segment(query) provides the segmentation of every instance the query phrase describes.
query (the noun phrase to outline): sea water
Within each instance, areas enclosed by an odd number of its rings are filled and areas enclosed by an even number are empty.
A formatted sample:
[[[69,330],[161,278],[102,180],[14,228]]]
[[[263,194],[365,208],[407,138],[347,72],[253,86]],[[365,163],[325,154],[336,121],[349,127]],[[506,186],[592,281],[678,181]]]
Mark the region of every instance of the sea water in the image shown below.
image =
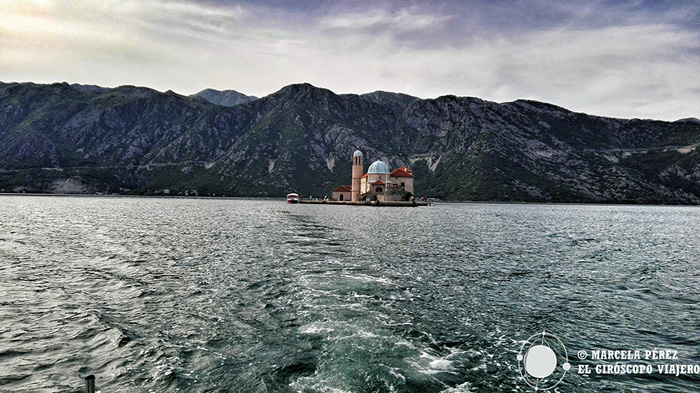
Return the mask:
[[[534,392],[519,356],[530,338],[544,332],[567,348],[569,371],[563,374],[561,357],[556,365],[561,378],[551,392],[700,392],[698,374],[596,374],[596,366],[700,364],[700,208],[692,207],[504,204],[443,204],[414,208],[308,205],[287,205],[283,201],[217,199],[0,196],[0,392],[82,392],[85,375],[94,374],[101,392]],[[600,351],[676,350],[677,360],[641,360],[600,359]]]

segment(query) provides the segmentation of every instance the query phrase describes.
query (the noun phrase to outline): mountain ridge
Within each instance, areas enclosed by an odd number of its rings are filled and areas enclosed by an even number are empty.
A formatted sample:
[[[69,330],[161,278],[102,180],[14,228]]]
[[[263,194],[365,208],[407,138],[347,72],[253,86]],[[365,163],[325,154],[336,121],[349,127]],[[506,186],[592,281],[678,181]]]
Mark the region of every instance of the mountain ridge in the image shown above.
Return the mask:
[[[68,183],[81,192],[156,194],[168,189],[175,194],[250,196],[281,196],[290,190],[320,196],[349,181],[351,153],[358,148],[365,153],[367,164],[376,159],[386,160],[392,167],[409,166],[415,170],[417,193],[446,199],[551,202],[665,203],[700,204],[700,125],[690,122],[608,118],[569,111],[556,105],[530,100],[497,103],[473,97],[442,96],[431,100],[396,93],[339,94],[305,83],[286,86],[272,94],[227,107],[194,97],[133,86],[107,87],[62,84],[0,83],[0,192],[59,192]]]
[[[258,97],[246,95],[235,90],[219,90],[208,88],[189,96],[193,98],[200,98],[214,104],[229,107],[252,101],[257,100]]]

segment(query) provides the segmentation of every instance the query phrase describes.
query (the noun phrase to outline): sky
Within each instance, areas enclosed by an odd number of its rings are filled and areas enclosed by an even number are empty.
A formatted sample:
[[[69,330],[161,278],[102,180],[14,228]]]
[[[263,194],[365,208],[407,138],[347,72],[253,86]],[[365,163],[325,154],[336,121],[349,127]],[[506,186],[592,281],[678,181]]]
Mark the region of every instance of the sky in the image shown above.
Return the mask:
[[[136,85],[188,95],[206,88],[233,89],[248,95],[265,96],[289,84],[306,82],[340,93],[365,93],[379,90],[400,92],[428,99],[444,95],[471,96],[498,102],[531,99],[552,103],[576,111],[605,116],[670,120],[700,116],[700,1],[545,1],[541,0],[423,1],[337,1],[269,0],[258,1],[152,0],[1,0],[0,5],[0,82],[65,82],[105,86]]]

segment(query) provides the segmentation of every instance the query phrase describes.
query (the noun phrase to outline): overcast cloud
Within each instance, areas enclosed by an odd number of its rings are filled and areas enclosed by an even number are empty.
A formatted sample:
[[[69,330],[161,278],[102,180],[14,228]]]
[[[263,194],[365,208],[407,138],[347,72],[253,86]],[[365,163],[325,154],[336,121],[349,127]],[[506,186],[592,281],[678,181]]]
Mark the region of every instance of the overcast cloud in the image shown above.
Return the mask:
[[[451,1],[419,2],[397,1],[258,1],[254,2],[126,0],[83,1],[55,0],[3,0],[0,4],[0,81],[66,82],[116,86],[130,83],[189,95],[205,88],[230,89],[262,97],[292,83],[307,82],[341,93],[362,93],[377,90],[397,91],[426,98],[449,94],[478,97],[500,102],[524,98],[536,99],[580,111],[607,116],[673,119],[700,115],[700,1],[601,1],[579,2],[511,1]]]

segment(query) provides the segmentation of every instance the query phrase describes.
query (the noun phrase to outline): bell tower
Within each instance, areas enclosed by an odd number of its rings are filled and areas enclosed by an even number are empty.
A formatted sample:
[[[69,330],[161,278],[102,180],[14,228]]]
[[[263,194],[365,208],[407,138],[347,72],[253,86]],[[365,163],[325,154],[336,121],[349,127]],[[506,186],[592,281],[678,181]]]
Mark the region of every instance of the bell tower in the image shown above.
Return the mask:
[[[358,199],[360,191],[361,178],[363,174],[363,153],[357,149],[353,154],[352,161],[352,186],[351,201],[355,203]]]

